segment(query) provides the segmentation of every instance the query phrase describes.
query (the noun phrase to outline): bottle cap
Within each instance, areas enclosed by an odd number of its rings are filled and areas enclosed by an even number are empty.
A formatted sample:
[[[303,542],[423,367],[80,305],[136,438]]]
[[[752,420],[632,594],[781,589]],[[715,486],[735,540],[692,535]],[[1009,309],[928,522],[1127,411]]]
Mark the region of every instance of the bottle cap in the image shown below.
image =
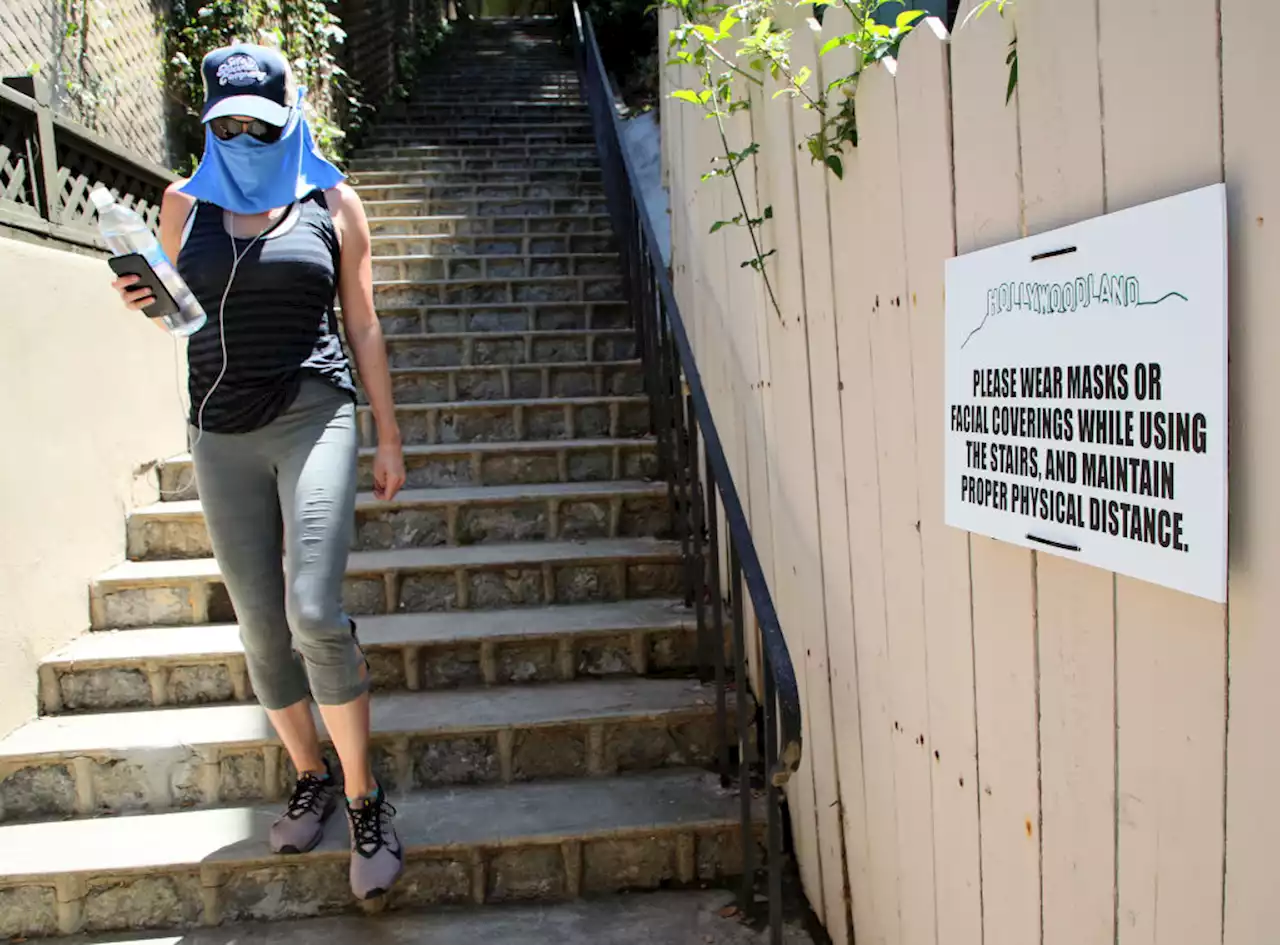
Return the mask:
[[[114,195],[108,189],[99,187],[90,192],[90,198],[91,202],[98,211],[102,211],[108,208],[116,202]]]

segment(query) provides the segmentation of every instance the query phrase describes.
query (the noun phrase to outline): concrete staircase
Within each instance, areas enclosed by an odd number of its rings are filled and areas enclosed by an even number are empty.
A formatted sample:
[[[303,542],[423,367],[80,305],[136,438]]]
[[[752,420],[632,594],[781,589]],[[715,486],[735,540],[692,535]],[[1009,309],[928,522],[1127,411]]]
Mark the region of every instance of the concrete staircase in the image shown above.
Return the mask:
[[[352,167],[374,228],[376,300],[388,340],[408,469],[409,487],[390,504],[363,493],[344,595],[368,650],[376,681],[372,737],[378,773],[397,806],[408,867],[382,908],[556,900],[635,889],[720,883],[742,871],[737,797],[705,770],[717,751],[713,692],[692,678],[696,649],[691,613],[681,604],[680,546],[660,537],[668,520],[666,488],[652,481],[655,458],[638,360],[588,120],[573,72],[545,26],[481,21],[467,45],[426,76],[410,102],[387,111]],[[335,820],[321,849],[302,857],[271,857],[265,830],[288,793],[294,773],[250,691],[232,609],[213,560],[187,457],[159,469],[167,501],[133,512],[127,523],[128,561],[100,576],[90,591],[92,632],[44,661],[40,671],[44,716],[0,742],[0,937],[217,927],[247,920],[286,920],[351,911],[345,823]],[[362,407],[362,488],[368,489],[374,430]],[[295,933],[351,939],[353,926],[335,921]],[[394,941],[416,941],[409,918],[399,918]],[[606,920],[586,937],[607,939]]]

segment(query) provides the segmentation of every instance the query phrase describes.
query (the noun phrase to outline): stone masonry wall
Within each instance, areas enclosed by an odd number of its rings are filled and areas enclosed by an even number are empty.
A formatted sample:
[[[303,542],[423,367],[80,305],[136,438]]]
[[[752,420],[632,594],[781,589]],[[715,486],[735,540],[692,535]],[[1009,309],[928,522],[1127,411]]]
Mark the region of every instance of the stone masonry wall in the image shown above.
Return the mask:
[[[34,68],[50,83],[59,112],[134,152],[166,167],[170,164],[166,125],[167,104],[163,83],[164,44],[161,21],[168,11],[168,0],[4,0],[0,5],[0,75],[29,74]]]

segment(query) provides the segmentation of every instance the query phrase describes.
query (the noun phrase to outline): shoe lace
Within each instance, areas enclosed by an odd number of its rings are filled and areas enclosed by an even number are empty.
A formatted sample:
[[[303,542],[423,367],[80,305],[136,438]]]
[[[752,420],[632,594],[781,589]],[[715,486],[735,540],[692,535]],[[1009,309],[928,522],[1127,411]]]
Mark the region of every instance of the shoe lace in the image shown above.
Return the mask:
[[[314,812],[320,799],[323,789],[327,786],[329,779],[314,775],[303,775],[297,782],[286,811],[288,818],[297,819],[309,812]]]
[[[366,858],[370,858],[387,843],[383,827],[383,817],[395,817],[397,811],[386,799],[368,799],[358,807],[351,807],[352,827],[357,851]]]

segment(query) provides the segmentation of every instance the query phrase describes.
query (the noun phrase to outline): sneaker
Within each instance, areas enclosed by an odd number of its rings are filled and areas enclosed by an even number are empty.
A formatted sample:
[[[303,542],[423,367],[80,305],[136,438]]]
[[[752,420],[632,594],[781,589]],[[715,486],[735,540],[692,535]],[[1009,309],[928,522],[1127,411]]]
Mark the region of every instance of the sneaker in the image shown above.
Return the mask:
[[[396,813],[380,786],[375,795],[346,803],[350,827],[352,855],[350,869],[350,880],[353,893],[360,900],[376,899],[386,893],[403,871],[403,849],[392,822]]]
[[[270,833],[271,849],[278,854],[300,854],[309,852],[317,846],[323,837],[325,821],[336,811],[339,790],[326,762],[326,775],[305,774],[298,779],[286,810],[272,825]]]

